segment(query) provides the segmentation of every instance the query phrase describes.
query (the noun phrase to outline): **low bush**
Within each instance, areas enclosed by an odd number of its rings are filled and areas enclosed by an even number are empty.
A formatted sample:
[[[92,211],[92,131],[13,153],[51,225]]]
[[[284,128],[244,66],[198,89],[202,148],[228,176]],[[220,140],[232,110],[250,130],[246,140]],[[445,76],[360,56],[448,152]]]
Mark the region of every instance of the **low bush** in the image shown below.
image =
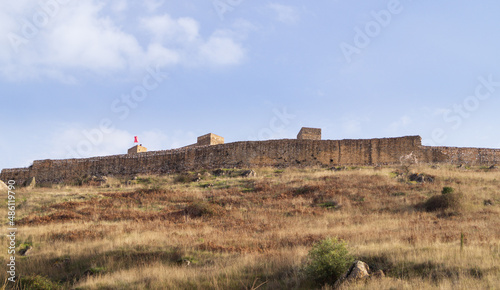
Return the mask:
[[[220,206],[219,205],[202,201],[204,202],[195,202],[185,207],[184,212],[191,217],[197,217],[208,216],[208,217],[221,215],[223,213],[224,209]]]
[[[444,187],[441,195],[436,195],[429,198],[423,205],[424,209],[429,212],[443,210],[441,211],[447,210],[451,210],[457,212],[461,210],[463,206],[463,195],[453,192],[453,188],[449,187]]]
[[[47,289],[47,290],[52,289],[62,289],[62,287],[56,283],[53,282],[49,279],[45,277],[38,275],[34,275],[36,276],[26,276],[20,277],[18,289],[38,289],[42,290]]]
[[[306,186],[302,186],[295,189],[293,194],[296,196],[301,195],[305,195],[316,192],[319,190],[319,186],[315,186],[305,185]]]
[[[189,183],[193,181],[194,177],[189,174],[185,173],[177,175],[174,179],[174,182],[179,183]]]
[[[440,192],[444,195],[445,194],[449,194],[454,192],[454,189],[451,187],[443,187],[442,192]]]
[[[354,259],[349,253],[345,242],[334,238],[327,238],[315,244],[309,252],[308,255],[308,262],[305,269],[307,276],[320,285],[327,283],[333,285],[335,281],[339,279],[344,272],[348,270],[349,266],[353,263]]]
[[[327,202],[319,203],[318,206],[321,207],[329,209],[338,209],[340,206],[338,202],[334,201],[325,201]]]

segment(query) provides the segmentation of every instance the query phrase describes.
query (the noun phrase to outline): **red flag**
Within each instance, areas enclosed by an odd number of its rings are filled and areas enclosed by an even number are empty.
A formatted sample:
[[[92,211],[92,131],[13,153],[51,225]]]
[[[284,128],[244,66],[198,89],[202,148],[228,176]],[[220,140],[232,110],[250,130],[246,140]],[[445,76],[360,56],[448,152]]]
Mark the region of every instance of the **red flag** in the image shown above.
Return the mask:
[[[134,136],[134,143],[139,143],[138,138],[137,136]]]

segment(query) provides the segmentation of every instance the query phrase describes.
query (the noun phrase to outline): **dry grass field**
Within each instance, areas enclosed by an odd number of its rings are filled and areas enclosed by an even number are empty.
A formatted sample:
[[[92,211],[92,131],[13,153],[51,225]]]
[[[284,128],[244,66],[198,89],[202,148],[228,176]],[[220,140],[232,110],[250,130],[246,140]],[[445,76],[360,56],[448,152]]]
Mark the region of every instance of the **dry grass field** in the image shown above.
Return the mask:
[[[500,289],[500,172],[483,168],[434,167],[422,165],[409,169],[414,173],[424,173],[424,181],[411,181],[401,168],[346,168],[335,170],[315,168],[278,170],[269,168],[255,169],[257,176],[243,177],[240,170],[223,170],[160,176],[139,176],[133,180],[109,178],[106,184],[86,182],[79,186],[55,186],[16,189],[17,200],[18,250],[31,246],[28,256],[17,256],[18,289],[319,289],[332,289],[329,285],[316,285],[304,272],[308,252],[315,243],[331,236],[345,240],[352,255],[368,264],[372,271],[383,270],[386,277],[367,279],[340,287],[346,289]],[[444,187],[453,188],[453,200],[449,202],[439,198]],[[5,271],[0,271],[4,288],[12,288]],[[0,242],[7,248],[8,239],[3,234]],[[7,216],[5,199],[0,214]],[[4,261],[8,259],[7,250],[0,252]]]

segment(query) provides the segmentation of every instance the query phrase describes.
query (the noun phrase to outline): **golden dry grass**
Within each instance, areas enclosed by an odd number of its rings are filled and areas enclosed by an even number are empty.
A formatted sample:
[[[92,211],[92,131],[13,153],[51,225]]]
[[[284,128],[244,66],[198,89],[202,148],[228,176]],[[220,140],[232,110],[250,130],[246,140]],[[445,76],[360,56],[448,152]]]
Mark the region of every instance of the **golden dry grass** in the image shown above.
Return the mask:
[[[500,172],[476,168],[466,170],[449,167],[435,169],[421,165],[411,171],[435,176],[434,182],[410,182],[395,172],[398,168],[354,168],[338,171],[317,168],[276,170],[268,168],[256,169],[258,177],[243,178],[234,173],[216,177],[208,173],[165,176],[141,176],[133,181],[114,179],[102,186],[60,186],[18,190],[18,249],[32,244],[32,253],[26,257],[18,257],[18,272],[23,280],[16,287],[29,289],[33,279],[51,287],[86,289],[256,289],[288,289],[329,288],[330,286],[314,285],[304,274],[303,268],[308,251],[314,243],[327,237],[336,237],[346,240],[352,254],[368,263],[375,270],[384,270],[386,278],[370,279],[341,287],[348,289],[496,289],[500,283]],[[452,187],[463,196],[461,209],[426,212],[420,205],[434,195],[439,194],[444,186]],[[2,244],[7,244],[6,236],[1,236]],[[6,251],[2,251],[2,259],[8,259]],[[192,182],[193,177],[200,177],[198,182]],[[7,279],[3,270],[0,278]],[[493,205],[485,204],[485,200],[491,201]]]

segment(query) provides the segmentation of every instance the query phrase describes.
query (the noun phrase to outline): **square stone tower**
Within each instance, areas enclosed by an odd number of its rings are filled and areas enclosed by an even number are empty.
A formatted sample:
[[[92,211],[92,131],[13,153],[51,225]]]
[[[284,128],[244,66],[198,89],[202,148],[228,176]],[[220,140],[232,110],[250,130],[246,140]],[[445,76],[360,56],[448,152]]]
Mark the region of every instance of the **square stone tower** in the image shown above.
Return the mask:
[[[211,133],[204,135],[197,138],[197,146],[212,145],[224,144],[224,138],[215,134]]]
[[[135,154],[143,152],[147,152],[147,148],[142,146],[142,144],[138,145],[137,145],[129,149],[128,150],[128,154]]]
[[[314,128],[302,127],[300,131],[297,136],[297,139],[302,140],[321,140],[321,129],[319,128]]]

